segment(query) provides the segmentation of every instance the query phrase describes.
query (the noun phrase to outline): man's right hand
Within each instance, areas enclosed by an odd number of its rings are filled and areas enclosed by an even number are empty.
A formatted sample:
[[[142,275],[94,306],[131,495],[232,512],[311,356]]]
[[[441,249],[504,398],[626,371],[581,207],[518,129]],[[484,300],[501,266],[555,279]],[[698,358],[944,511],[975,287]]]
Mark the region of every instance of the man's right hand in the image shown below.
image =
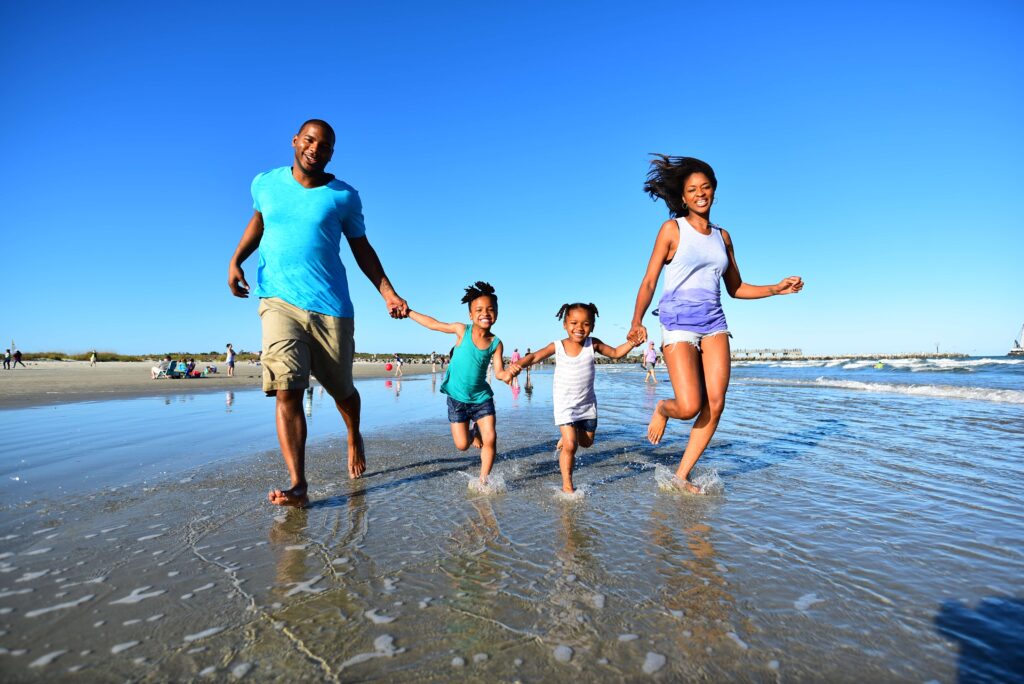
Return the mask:
[[[228,282],[229,288],[234,296],[246,299],[249,295],[249,287],[245,279],[243,268],[233,263],[229,267],[229,271]]]

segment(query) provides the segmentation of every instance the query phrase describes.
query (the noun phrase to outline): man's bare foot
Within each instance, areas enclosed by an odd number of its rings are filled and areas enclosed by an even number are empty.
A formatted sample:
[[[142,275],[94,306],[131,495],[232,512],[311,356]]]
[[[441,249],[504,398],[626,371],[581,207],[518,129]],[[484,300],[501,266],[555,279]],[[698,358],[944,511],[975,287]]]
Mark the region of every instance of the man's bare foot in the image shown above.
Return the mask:
[[[280,506],[289,506],[299,508],[303,508],[308,505],[309,501],[307,494],[307,485],[304,484],[295,486],[289,489],[283,490],[278,489],[272,490],[268,493],[268,499],[272,504]]]
[[[357,479],[363,474],[366,468],[364,444],[361,435],[356,433],[354,441],[350,435],[348,446],[348,468],[350,479]]]
[[[650,420],[648,428],[648,439],[651,444],[658,444],[663,436],[666,426],[668,418],[661,413],[660,408],[663,401],[659,401]]]

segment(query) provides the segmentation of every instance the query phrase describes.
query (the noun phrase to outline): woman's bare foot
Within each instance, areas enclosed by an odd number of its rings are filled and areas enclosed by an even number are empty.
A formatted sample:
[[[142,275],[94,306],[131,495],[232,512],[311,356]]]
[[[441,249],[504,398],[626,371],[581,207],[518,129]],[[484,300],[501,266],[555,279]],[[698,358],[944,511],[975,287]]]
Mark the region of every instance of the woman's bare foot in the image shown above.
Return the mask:
[[[665,430],[668,418],[662,414],[661,409],[662,401],[658,402],[653,413],[648,426],[648,439],[650,443],[656,445],[660,442]]]
[[[692,494],[703,495],[705,492],[699,487],[689,480],[684,478],[681,478],[677,475],[673,477],[673,485],[678,489],[687,493]]]
[[[285,490],[276,489],[268,492],[268,499],[272,504],[280,506],[289,506],[299,508],[303,508],[308,505],[309,501],[307,494],[307,484],[301,484]]]
[[[354,440],[350,434],[348,445],[348,468],[350,479],[357,479],[362,475],[366,468],[364,444],[362,439],[361,434],[356,434]]]

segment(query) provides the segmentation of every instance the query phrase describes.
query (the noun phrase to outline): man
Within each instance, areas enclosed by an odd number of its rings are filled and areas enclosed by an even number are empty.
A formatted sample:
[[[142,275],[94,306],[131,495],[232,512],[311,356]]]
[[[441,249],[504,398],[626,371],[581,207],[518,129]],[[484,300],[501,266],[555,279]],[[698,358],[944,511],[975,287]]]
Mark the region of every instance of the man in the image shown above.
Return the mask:
[[[291,480],[289,489],[274,489],[267,496],[272,504],[302,507],[309,503],[304,468],[306,432],[303,397],[311,372],[331,395],[348,429],[348,476],[358,479],[365,470],[365,456],[360,430],[360,397],[351,380],[354,349],[353,309],[345,270],[340,257],[340,239],[345,236],[358,266],[382,296],[393,319],[408,316],[408,305],[395,291],[365,233],[360,199],[356,190],[324,170],[332,158],[336,135],[328,123],[316,119],[305,122],[293,138],[294,160],[292,167],[282,167],[258,175],[251,184],[255,211],[229,264],[228,285],[234,296],[247,297],[250,291],[241,264],[260,247],[256,294],[261,298],[263,390],[270,396],[276,396],[276,422],[280,446]]]
[[[8,347],[5,351],[3,361],[3,369],[10,369],[11,365],[11,351]]]

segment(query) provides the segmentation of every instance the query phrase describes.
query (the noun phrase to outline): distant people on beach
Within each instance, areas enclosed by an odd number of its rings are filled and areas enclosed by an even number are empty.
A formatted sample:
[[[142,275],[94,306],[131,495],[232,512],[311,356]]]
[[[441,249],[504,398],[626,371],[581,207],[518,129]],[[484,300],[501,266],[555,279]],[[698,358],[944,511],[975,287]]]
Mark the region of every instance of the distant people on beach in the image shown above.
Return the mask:
[[[158,379],[162,375],[166,377],[167,376],[169,367],[171,363],[171,356],[166,356],[156,365],[151,368],[151,379]]]
[[[562,481],[562,492],[574,493],[573,474],[577,449],[590,447],[593,443],[597,427],[597,402],[594,388],[596,353],[616,360],[623,357],[638,344],[629,340],[616,347],[612,347],[591,336],[598,314],[597,307],[592,303],[575,302],[563,304],[555,316],[562,321],[567,337],[549,344],[536,352],[529,353],[509,367],[513,375],[517,375],[521,369],[554,355],[556,359],[552,393],[554,408],[554,421],[560,432],[560,438],[557,444]]]
[[[650,381],[656,384],[658,381],[655,375],[655,371],[658,355],[655,348],[655,344],[652,340],[649,344],[647,349],[644,354],[643,361],[646,372],[644,383],[646,384]]]
[[[94,367],[96,364],[97,359],[97,355],[95,350],[93,350],[90,355],[90,357],[89,361],[90,367]]]
[[[15,369],[20,362],[23,368],[26,367],[22,359],[22,353],[19,349],[15,349],[13,353],[13,362],[12,369]]]
[[[3,369],[11,369],[11,364],[12,358],[11,351],[8,347],[5,351],[3,359]]]
[[[227,373],[228,377],[233,377],[234,373],[236,354],[231,343],[226,344],[226,356],[225,363],[227,367]]]
[[[393,356],[392,361],[394,373],[394,377],[398,378],[402,377],[403,373],[402,368],[404,362],[402,358],[397,352]]]
[[[514,365],[520,361],[522,357],[518,351],[518,348],[514,348],[512,353],[510,356],[510,363]],[[519,387],[518,374],[514,374],[512,380],[512,385],[513,389],[518,390]]]
[[[436,373],[437,371],[438,356],[435,351],[432,351],[430,355],[430,361],[432,369],[432,373]]]
[[[639,345],[649,337],[643,319],[663,270],[664,289],[656,310],[662,330],[662,350],[675,397],[658,401],[648,427],[648,439],[653,445],[661,442],[669,418],[687,420],[696,417],[676,475],[676,486],[691,493],[704,493],[688,477],[715,433],[723,411],[730,377],[730,335],[721,303],[720,284],[724,280],[729,295],[738,299],[754,299],[800,292],[804,284],[799,276],[786,277],[774,285],[756,286],[743,281],[738,267],[731,237],[724,229],[710,222],[710,213],[718,183],[711,166],[696,158],[656,155],[643,188],[654,199],[664,200],[672,217],[661,225],[636,300],[629,338]]]
[[[478,281],[465,289],[461,302],[468,305],[470,325],[460,322],[444,323],[422,313],[409,309],[409,318],[428,329],[455,335],[456,342],[448,369],[440,390],[447,398],[447,412],[454,444],[461,452],[473,445],[481,449],[480,485],[486,486],[495,459],[497,435],[493,392],[486,380],[487,368],[493,361],[496,377],[503,382],[510,382],[511,374],[503,366],[501,340],[492,332],[498,316],[498,298],[493,287],[489,283]]]
[[[259,248],[257,293],[261,300],[259,310],[263,333],[263,388],[268,396],[276,396],[276,422],[282,453],[289,472],[290,488],[272,490],[267,497],[272,504],[304,507],[308,502],[305,462],[306,420],[303,410],[303,394],[312,372],[329,392],[348,429],[348,471],[351,478],[359,478],[366,468],[364,447],[360,431],[361,401],[352,379],[354,348],[353,310],[345,269],[340,257],[341,240],[344,235],[358,266],[381,295],[392,318],[405,318],[409,307],[394,289],[366,235],[360,199],[356,189],[325,171],[334,151],[336,134],[327,122],[314,118],[303,123],[293,138],[294,163],[257,175],[251,186],[255,210],[229,263],[228,287],[236,297],[246,298],[250,290],[241,264]]]

